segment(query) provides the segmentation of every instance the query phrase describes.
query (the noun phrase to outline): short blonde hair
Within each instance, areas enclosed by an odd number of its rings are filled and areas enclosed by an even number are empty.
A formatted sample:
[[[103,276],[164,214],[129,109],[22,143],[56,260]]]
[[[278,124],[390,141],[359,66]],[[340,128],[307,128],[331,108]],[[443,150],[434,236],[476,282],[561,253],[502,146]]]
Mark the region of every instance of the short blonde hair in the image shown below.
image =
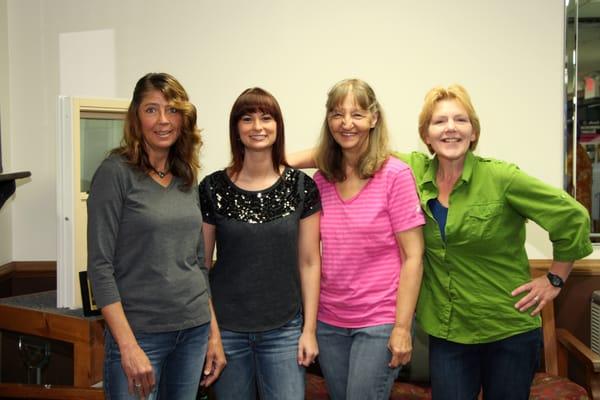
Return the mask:
[[[359,79],[346,79],[337,83],[329,90],[326,105],[326,112],[315,156],[316,165],[328,181],[344,181],[346,176],[342,162],[343,154],[340,146],[334,139],[329,128],[328,119],[328,114],[341,104],[348,95],[352,94],[358,106],[374,115],[378,115],[375,126],[371,130],[369,134],[368,148],[358,161],[357,174],[363,179],[372,177],[378,171],[389,156],[388,137],[388,130],[384,113],[376,98],[374,91],[367,83]]]
[[[480,132],[480,122],[469,95],[465,88],[458,84],[454,84],[446,88],[440,86],[432,88],[426,95],[424,101],[419,117],[418,124],[418,128],[421,139],[427,146],[432,155],[434,152],[431,146],[426,143],[426,138],[433,113],[436,105],[439,101],[446,100],[456,100],[464,107],[470,120],[475,138],[470,144],[470,150],[474,151],[479,140]]]

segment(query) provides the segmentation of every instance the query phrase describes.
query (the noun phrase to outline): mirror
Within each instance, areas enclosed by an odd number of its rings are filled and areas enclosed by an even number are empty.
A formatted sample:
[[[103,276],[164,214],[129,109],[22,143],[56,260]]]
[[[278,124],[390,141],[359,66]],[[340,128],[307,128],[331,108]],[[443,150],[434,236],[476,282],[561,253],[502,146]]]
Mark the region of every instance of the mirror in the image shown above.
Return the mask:
[[[600,0],[565,0],[565,70],[566,112],[565,135],[565,172],[566,190],[588,209],[592,220],[590,236],[594,242],[600,242]]]

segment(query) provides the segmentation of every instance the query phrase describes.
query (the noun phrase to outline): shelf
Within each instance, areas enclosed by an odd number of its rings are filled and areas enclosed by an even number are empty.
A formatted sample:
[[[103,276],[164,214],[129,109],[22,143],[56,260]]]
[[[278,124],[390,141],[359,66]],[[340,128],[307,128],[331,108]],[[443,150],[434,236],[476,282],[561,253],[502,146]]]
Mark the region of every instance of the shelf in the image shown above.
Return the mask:
[[[25,178],[31,176],[31,172],[27,171],[21,171],[23,172],[4,173],[0,173],[0,182],[19,179]]]
[[[0,208],[4,205],[5,201],[14,193],[16,189],[16,185],[15,180],[30,177],[32,172],[26,171],[21,172],[5,173],[0,173]]]

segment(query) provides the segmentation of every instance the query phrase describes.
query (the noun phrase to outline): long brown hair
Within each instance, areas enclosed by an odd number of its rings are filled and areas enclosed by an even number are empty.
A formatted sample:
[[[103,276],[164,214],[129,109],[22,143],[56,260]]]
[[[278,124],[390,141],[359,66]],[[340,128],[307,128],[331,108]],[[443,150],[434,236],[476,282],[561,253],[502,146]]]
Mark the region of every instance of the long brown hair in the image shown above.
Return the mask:
[[[159,90],[168,102],[182,114],[181,132],[177,140],[170,148],[167,164],[169,171],[175,176],[182,178],[183,183],[179,188],[185,192],[197,184],[197,176],[200,168],[198,152],[202,144],[200,130],[196,127],[197,115],[196,108],[189,100],[188,94],[179,82],[172,76],[166,73],[148,73],[138,80],[133,93],[133,97],[128,109],[125,121],[123,137],[119,148],[114,149],[112,153],[122,155],[128,162],[147,174],[152,169],[144,143],[138,111],[145,95],[152,90]]]
[[[288,166],[285,156],[285,146],[284,123],[280,107],[274,96],[262,88],[256,87],[246,89],[242,92],[233,104],[229,120],[229,127],[230,143],[232,158],[229,167],[229,172],[233,176],[239,173],[243,166],[245,150],[244,146],[239,137],[238,123],[243,115],[260,112],[271,115],[276,123],[276,138],[271,151],[273,167],[275,171],[279,174],[279,167],[282,165]]]

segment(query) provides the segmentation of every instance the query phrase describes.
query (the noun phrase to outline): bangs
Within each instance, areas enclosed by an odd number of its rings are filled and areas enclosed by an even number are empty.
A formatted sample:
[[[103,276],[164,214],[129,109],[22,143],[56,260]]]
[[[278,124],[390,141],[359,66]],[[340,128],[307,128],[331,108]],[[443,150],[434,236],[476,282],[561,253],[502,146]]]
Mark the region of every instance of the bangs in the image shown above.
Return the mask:
[[[171,105],[177,108],[185,103],[189,102],[189,100],[186,93],[184,92],[168,86],[159,89],[162,94],[169,103]]]
[[[194,105],[188,101],[179,99],[168,99],[168,102],[170,106],[181,112],[185,114],[193,112],[196,110]]]
[[[279,108],[272,96],[266,93],[262,93],[255,90],[250,90],[240,96],[233,108],[232,117],[236,120],[247,114],[259,112],[266,114],[269,114],[274,117],[279,115]]]
[[[335,86],[330,90],[326,106],[328,112],[333,110],[341,105],[348,95],[352,95],[355,104],[362,109],[373,112],[372,108],[374,105],[371,101],[371,97],[364,86],[355,84],[353,81],[343,81],[342,83]]]
[[[276,124],[276,136],[271,151],[271,157],[274,170],[279,174],[279,167],[287,164],[285,157],[284,138],[284,123],[280,107],[276,99],[272,94],[261,88],[257,87],[245,89],[238,97],[232,107],[229,118],[229,135],[232,158],[229,168],[231,173],[234,175],[238,174],[242,169],[244,161],[245,147],[240,139],[239,128],[238,126],[242,116],[253,113],[260,113],[269,114],[273,119]]]
[[[148,77],[142,81],[138,82],[139,88],[134,92],[138,94],[138,103],[148,93],[155,90],[159,91],[171,105],[178,109],[177,104],[181,105],[183,103],[189,102],[189,98],[184,88],[174,78],[167,74],[154,73],[148,75]]]

